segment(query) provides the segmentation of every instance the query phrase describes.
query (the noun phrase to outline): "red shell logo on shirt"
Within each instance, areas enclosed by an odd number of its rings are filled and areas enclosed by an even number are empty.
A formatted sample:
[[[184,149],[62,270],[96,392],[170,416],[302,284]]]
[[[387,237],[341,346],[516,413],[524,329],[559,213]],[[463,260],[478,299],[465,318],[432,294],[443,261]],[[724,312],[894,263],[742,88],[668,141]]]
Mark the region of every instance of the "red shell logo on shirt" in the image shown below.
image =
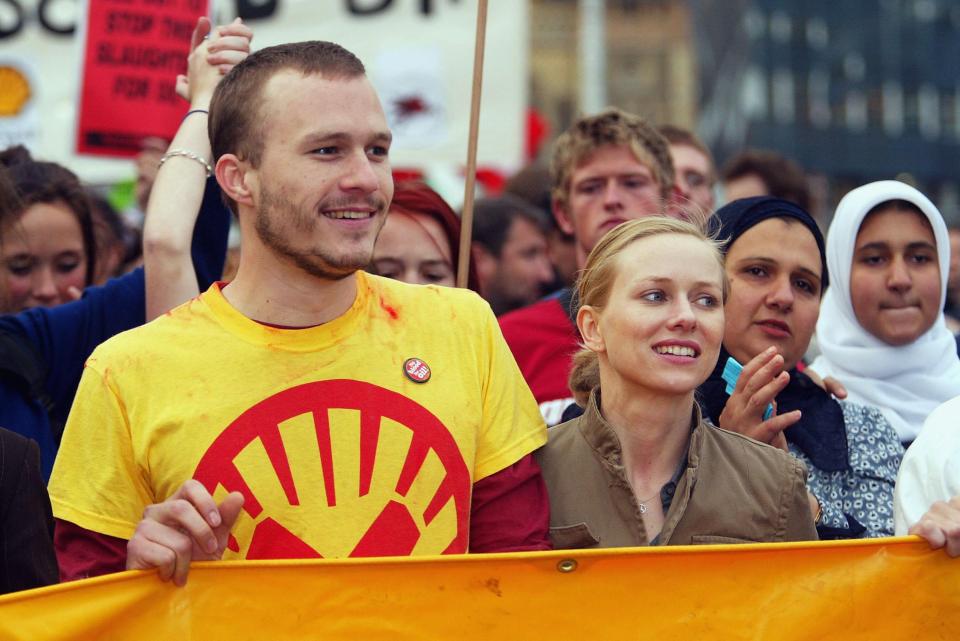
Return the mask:
[[[218,486],[244,494],[244,511],[234,528],[229,548],[245,559],[304,558],[454,553],[466,552],[471,479],[460,450],[449,431],[432,413],[408,397],[372,384],[353,380],[329,380],[305,384],[280,392],[245,411],[220,434],[199,462],[194,476],[213,494]]]

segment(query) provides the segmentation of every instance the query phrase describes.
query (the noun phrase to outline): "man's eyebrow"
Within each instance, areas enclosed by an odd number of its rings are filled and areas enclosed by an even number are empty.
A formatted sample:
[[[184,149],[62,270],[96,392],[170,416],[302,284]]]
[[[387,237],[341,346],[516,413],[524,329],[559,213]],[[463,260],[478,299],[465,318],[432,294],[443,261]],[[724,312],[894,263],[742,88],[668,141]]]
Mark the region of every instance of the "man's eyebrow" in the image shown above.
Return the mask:
[[[576,181],[577,184],[594,180],[603,180],[612,176],[618,178],[648,177],[647,173],[636,171],[627,171],[623,172],[602,172],[592,175],[583,176]]]
[[[316,131],[308,134],[304,136],[303,140],[310,143],[327,142],[333,142],[354,139],[354,135],[347,132],[339,131]],[[393,137],[391,131],[386,130],[373,133],[370,137],[371,141],[391,143]]]
[[[304,136],[303,141],[308,142],[334,141],[338,140],[349,139],[350,135],[345,132],[329,131],[330,132],[319,131],[317,132],[312,132]]]

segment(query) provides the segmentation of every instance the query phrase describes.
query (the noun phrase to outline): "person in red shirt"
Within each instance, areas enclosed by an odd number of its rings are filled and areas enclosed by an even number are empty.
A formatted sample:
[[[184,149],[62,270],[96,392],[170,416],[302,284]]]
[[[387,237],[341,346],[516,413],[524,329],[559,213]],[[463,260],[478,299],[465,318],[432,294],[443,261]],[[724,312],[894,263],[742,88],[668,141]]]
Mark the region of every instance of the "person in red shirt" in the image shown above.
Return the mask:
[[[668,142],[656,128],[642,118],[614,108],[578,120],[558,138],[553,151],[551,174],[553,179],[552,210],[560,229],[575,237],[578,267],[582,268],[590,251],[606,233],[623,222],[648,216],[665,215],[680,218],[688,216],[681,206],[691,198],[677,184]],[[572,355],[578,350],[579,336],[571,311],[572,289],[566,287],[543,300],[499,317],[501,329],[548,425],[558,424],[565,408],[573,401],[567,381],[572,365]]]

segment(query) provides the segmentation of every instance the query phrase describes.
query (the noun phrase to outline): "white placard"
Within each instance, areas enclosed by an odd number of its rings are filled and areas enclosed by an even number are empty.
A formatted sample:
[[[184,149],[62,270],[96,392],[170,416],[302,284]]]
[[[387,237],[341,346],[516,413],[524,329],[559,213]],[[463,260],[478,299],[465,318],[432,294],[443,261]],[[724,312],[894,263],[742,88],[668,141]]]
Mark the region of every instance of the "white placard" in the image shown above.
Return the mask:
[[[254,48],[298,40],[321,39],[336,41],[360,56],[374,82],[383,93],[385,107],[397,127],[398,142],[392,153],[394,165],[418,169],[446,165],[458,170],[465,164],[468,130],[477,0],[214,0],[217,21],[230,22],[242,6],[269,16],[247,20],[255,33]],[[80,53],[74,36],[56,35],[38,20],[39,0],[14,0],[23,10],[23,24],[16,34],[0,38],[0,55],[26,60],[35,70],[39,138],[32,147],[38,157],[64,163],[87,181],[105,183],[133,176],[132,162],[75,156],[71,150],[78,84],[75,62]],[[492,0],[489,7],[478,164],[506,170],[518,169],[523,160],[525,112],[527,104],[528,3],[515,0]],[[61,26],[77,19],[64,10],[71,2],[45,2],[48,11],[59,11],[61,15],[45,16],[48,24],[54,17]]]

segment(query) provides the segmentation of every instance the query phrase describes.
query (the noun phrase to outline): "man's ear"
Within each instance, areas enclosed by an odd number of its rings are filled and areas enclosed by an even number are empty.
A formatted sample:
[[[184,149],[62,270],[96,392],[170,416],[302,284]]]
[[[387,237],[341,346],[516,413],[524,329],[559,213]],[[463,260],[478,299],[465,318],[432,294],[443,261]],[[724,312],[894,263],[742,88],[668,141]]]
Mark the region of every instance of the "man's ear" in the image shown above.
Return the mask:
[[[605,345],[599,325],[600,313],[596,308],[588,305],[582,305],[578,311],[576,319],[578,328],[582,338],[584,346],[594,352],[599,353],[605,352]]]
[[[551,202],[554,216],[560,229],[566,234],[570,236],[574,236],[574,227],[572,214],[570,215],[565,202],[553,197]]]
[[[250,187],[250,183],[256,180],[247,162],[240,160],[235,154],[224,154],[218,159],[215,169],[215,174],[217,181],[224,193],[239,204],[253,205]]]

